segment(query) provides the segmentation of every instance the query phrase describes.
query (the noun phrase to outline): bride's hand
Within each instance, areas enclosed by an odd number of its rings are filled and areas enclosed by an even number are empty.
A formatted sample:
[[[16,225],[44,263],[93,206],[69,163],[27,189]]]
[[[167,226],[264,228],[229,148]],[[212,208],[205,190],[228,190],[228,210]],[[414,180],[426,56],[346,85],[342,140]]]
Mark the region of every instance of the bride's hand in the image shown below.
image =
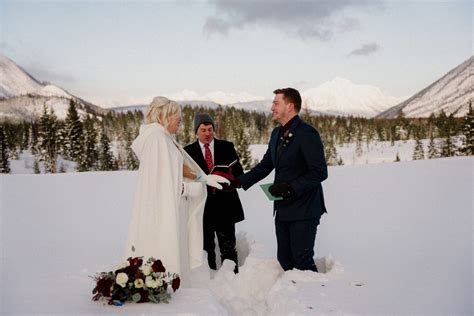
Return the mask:
[[[212,174],[208,175],[201,173],[196,179],[196,181],[203,182],[212,187],[222,190],[223,187],[222,187],[221,183],[230,184],[229,180],[221,176]]]

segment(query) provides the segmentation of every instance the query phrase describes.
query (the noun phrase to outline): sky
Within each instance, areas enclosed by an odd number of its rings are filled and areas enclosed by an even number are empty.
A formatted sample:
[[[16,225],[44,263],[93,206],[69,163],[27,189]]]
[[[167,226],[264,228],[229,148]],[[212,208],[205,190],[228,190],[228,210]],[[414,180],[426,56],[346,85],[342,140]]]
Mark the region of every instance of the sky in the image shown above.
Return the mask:
[[[271,99],[273,89],[290,86],[305,91],[337,77],[344,78],[358,84],[369,84],[380,88],[390,96],[408,97],[424,88],[473,55],[473,6],[471,1],[340,0],[326,1],[269,1],[229,1],[219,0],[197,1],[182,0],[168,1],[18,1],[0,0],[0,52],[10,58],[37,79],[58,85],[74,95],[103,106],[138,104],[148,103],[155,95],[166,95],[177,99],[185,93],[203,95],[218,91],[258,99]]]

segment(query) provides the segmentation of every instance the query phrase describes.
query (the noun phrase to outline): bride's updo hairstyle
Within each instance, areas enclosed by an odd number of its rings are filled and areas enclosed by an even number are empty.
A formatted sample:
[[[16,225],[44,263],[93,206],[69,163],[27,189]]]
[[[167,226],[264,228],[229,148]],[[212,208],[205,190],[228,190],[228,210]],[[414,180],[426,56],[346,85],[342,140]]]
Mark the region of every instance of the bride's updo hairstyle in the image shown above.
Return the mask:
[[[154,98],[152,102],[148,106],[146,110],[145,115],[144,123],[147,124],[154,123],[158,123],[167,129],[171,117],[181,115],[181,107],[177,102],[170,100],[165,97],[159,96]]]

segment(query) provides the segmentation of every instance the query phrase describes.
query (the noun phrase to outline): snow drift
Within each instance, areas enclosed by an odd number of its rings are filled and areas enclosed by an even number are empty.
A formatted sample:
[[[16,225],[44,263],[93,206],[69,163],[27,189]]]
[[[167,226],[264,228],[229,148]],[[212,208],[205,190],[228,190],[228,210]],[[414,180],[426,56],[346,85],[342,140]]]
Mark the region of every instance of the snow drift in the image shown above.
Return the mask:
[[[276,249],[271,206],[257,186],[240,193],[246,213],[246,220],[237,225],[240,269],[238,276],[232,273],[232,264],[226,261],[219,271],[211,276],[205,265],[194,272],[196,287],[177,290],[169,304],[129,304],[122,307],[114,307],[91,301],[93,281],[88,277],[96,272],[112,269],[121,261],[136,178],[136,172],[99,172],[47,175],[0,175],[1,239],[0,315],[30,314],[188,314],[206,315],[335,314],[420,314],[469,315],[473,314],[472,269],[472,175],[473,157],[445,159],[329,168],[329,178],[324,184],[328,213],[323,216],[317,237],[316,258],[320,273],[296,271],[283,272],[276,261]]]

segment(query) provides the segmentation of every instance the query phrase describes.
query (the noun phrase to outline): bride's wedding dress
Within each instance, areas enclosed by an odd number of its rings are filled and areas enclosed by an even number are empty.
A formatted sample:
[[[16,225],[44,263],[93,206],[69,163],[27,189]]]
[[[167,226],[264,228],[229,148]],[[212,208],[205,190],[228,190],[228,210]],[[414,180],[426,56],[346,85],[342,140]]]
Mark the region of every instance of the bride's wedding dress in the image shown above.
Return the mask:
[[[184,286],[189,285],[190,270],[201,265],[203,253],[203,238],[202,219],[204,206],[207,195],[206,184],[195,182],[183,177],[183,163],[198,172],[202,171],[195,162],[160,124],[154,123],[141,126],[139,135],[132,144],[132,148],[141,162],[138,172],[138,179],[130,221],[128,239],[126,243],[125,258],[141,256],[146,260],[150,257],[161,260],[167,271],[178,273]]]

